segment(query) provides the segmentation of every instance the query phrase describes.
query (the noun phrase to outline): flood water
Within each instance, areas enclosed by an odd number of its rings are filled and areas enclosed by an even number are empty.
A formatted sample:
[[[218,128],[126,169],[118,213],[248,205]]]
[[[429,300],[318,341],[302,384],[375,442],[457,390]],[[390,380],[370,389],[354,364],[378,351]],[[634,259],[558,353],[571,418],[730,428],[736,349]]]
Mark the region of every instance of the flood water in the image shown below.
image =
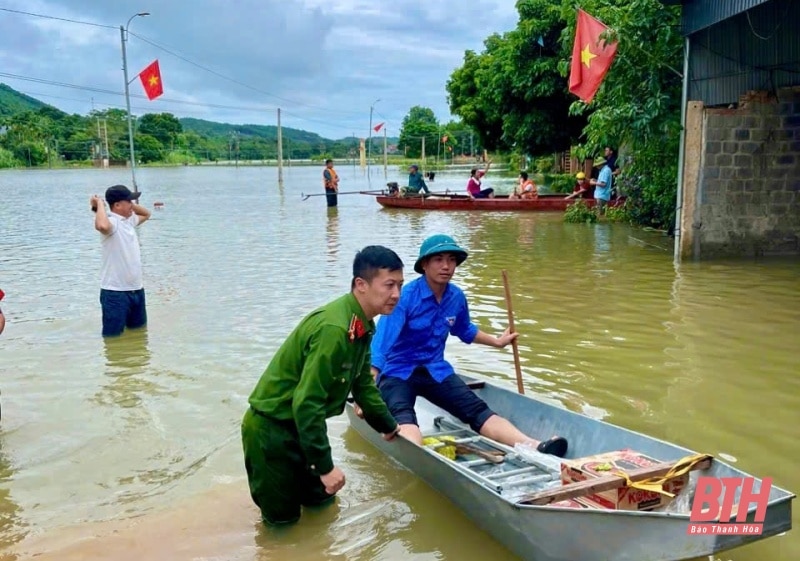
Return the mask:
[[[1,422],[0,427],[0,558],[227,560],[457,560],[516,559],[444,498],[411,473],[396,466],[357,435],[344,416],[329,421],[335,460],[345,471],[348,483],[335,507],[306,514],[298,525],[285,531],[264,530],[247,492],[238,429],[248,396],[276,348],[305,313],[348,290],[354,252],[368,244],[387,244],[406,262],[406,280],[414,278],[412,266],[422,239],[434,233],[451,233],[471,254],[454,279],[467,292],[474,318],[484,331],[500,332],[507,324],[501,270],[507,269],[511,281],[526,392],[573,410],[722,458],[794,492],[800,489],[798,339],[800,328],[800,261],[776,260],[673,265],[671,240],[661,234],[616,224],[578,225],[563,223],[561,215],[440,213],[382,210],[370,196],[340,196],[338,210],[326,209],[324,197],[301,198],[301,193],[321,192],[320,168],[287,168],[284,188],[278,187],[276,168],[184,167],[139,170],[142,204],[165,203],[140,230],[149,316],[148,328],[105,342],[100,336],[99,276],[100,241],[87,200],[117,182],[131,183],[127,170],[1,172],[0,177],[0,286],[7,294],[1,306],[9,321],[0,339]],[[459,371],[514,385],[513,352],[451,341],[447,355]],[[721,560],[754,561],[800,558],[800,533],[795,531],[720,555]],[[359,168],[340,167],[342,192],[384,186],[383,170],[368,179]],[[462,190],[468,176],[439,173],[432,188]],[[391,167],[388,181],[404,181]]]

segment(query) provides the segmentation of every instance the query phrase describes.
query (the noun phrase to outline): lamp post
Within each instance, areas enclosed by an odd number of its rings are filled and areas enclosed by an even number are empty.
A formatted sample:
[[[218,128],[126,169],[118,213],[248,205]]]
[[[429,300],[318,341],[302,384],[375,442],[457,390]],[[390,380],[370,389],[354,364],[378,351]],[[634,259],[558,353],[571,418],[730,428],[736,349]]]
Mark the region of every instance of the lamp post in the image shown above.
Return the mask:
[[[369,136],[367,148],[367,166],[369,167],[370,163],[371,145],[371,134],[373,129],[372,125],[374,105],[381,101],[380,99],[376,99],[372,104],[370,108]]]
[[[128,72],[127,66],[126,45],[128,31],[128,27],[133,19],[137,17],[144,17],[150,15],[149,12],[141,12],[135,14],[129,18],[125,26],[120,26],[122,55],[124,79],[125,83],[124,89],[126,101],[128,126],[129,140],[129,148],[131,167],[133,186],[133,192],[137,191],[135,172],[134,138],[130,102]]]

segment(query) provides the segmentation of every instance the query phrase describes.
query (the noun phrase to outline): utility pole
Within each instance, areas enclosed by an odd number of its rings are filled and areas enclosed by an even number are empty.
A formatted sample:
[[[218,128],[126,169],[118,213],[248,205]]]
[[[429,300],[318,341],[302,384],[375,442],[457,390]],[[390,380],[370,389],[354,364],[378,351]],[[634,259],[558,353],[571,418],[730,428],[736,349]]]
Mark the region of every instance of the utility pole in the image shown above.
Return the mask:
[[[133,187],[133,191],[138,192],[136,183],[135,170],[134,138],[130,102],[129,86],[126,49],[127,33],[127,28],[132,20],[136,17],[144,17],[150,14],[147,12],[141,12],[131,16],[125,26],[120,26],[122,55],[123,61],[123,70],[125,85],[125,92],[129,138],[129,149]]]
[[[367,155],[367,165],[368,171],[370,166],[371,144],[371,135],[373,128],[372,129],[373,115],[374,105],[378,103],[381,99],[376,99],[370,107],[369,130],[368,134]]]
[[[384,129],[383,155],[384,175],[386,179],[388,175],[388,163],[387,140],[387,128],[384,124],[383,131]]]
[[[470,156],[473,157],[474,157],[474,148],[473,133],[474,132],[470,131]]]
[[[282,139],[281,116],[281,111],[279,107],[277,110],[277,148],[278,170],[278,180],[279,186],[283,186],[283,144]]]
[[[423,135],[421,143],[421,163],[422,169],[419,171],[423,171],[425,167],[425,138]]]

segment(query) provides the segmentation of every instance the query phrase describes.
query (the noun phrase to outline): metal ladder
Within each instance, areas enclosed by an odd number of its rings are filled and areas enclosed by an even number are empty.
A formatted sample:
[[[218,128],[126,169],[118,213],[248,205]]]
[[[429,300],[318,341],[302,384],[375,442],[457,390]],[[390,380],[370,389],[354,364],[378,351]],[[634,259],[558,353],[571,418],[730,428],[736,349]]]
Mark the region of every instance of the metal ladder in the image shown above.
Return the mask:
[[[479,443],[484,445],[480,448],[489,452],[500,451],[506,454],[503,464],[512,467],[500,472],[483,475],[480,468],[497,465],[486,459],[481,458],[462,461],[455,460],[451,462],[459,471],[478,483],[501,495],[503,491],[526,485],[531,485],[555,480],[559,478],[559,474],[552,472],[546,465],[533,462],[519,456],[513,448],[478,434],[468,427],[460,425],[442,416],[434,418],[434,424],[439,431],[422,435],[426,437],[439,438],[443,436],[453,437],[452,444],[468,444]],[[432,446],[424,446],[431,454],[438,454],[435,449],[448,445],[448,441]],[[530,473],[530,476],[508,481],[510,478]]]

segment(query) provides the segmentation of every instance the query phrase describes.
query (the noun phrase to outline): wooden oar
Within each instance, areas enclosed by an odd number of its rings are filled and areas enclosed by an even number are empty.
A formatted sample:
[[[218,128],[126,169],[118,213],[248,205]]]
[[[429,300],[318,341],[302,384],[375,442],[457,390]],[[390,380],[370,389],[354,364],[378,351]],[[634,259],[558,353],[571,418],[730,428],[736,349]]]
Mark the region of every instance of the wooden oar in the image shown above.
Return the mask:
[[[306,200],[311,197],[319,196],[338,195],[360,194],[371,195],[379,195],[385,192],[382,190],[373,190],[371,191],[353,191],[345,192],[327,193],[323,193],[307,194],[301,193],[302,200]]]
[[[508,278],[506,270],[502,270],[502,275],[504,283],[506,304],[507,309],[510,333],[515,333],[513,310],[512,305]],[[518,393],[524,394],[524,389],[523,385],[520,361],[517,341],[515,338],[512,342],[512,347],[515,365]]]

